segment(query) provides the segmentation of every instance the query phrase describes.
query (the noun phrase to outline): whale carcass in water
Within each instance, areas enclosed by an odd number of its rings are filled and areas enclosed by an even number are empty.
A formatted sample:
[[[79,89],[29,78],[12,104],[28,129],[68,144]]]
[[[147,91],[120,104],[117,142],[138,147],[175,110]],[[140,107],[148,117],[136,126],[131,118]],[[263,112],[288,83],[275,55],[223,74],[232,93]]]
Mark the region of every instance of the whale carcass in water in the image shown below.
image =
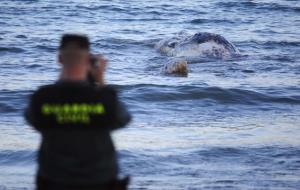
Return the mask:
[[[193,35],[184,34],[180,33],[173,37],[166,39],[160,40],[154,47],[161,53],[165,55],[177,58],[175,62],[170,61],[166,63],[163,70],[167,73],[173,73],[182,74],[186,75],[188,69],[183,69],[185,64],[187,68],[187,64],[183,63],[190,57],[194,57],[193,58],[197,57],[201,58],[202,57],[206,57],[222,59],[227,59],[239,54],[238,50],[232,43],[228,41],[222,36],[217,34],[209,33],[197,33]]]

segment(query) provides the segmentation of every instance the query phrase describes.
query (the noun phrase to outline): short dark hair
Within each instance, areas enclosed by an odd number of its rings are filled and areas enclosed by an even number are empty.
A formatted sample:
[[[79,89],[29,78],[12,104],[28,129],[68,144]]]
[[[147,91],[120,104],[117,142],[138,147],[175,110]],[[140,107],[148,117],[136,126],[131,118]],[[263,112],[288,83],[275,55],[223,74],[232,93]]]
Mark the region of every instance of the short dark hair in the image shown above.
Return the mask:
[[[60,50],[64,49],[66,47],[71,44],[74,46],[78,47],[78,48],[86,50],[90,50],[90,45],[89,38],[87,36],[78,34],[64,34],[61,39],[59,49]]]

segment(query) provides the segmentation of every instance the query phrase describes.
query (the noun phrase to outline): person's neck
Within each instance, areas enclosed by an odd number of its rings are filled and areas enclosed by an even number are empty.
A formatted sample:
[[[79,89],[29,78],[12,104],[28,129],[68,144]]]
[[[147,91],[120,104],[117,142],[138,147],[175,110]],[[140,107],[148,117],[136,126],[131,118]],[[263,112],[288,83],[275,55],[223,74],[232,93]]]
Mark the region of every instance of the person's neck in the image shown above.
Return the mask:
[[[62,72],[60,76],[60,80],[67,81],[86,81],[87,76],[86,75],[85,73],[80,70],[75,68],[71,69],[67,68],[63,68]]]

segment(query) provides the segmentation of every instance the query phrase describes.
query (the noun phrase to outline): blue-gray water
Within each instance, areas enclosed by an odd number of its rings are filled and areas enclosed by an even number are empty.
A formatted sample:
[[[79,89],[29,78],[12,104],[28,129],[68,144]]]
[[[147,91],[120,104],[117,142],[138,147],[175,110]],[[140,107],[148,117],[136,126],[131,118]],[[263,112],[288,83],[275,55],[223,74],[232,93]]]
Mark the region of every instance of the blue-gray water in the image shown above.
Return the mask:
[[[56,62],[56,50],[60,35],[65,32],[84,32],[92,38],[94,51],[103,53],[110,61],[107,76],[107,82],[116,85],[120,91],[122,99],[127,103],[134,117],[134,121],[126,129],[116,132],[113,136],[117,145],[123,174],[130,174],[133,178],[130,189],[170,190],[227,189],[276,189],[287,190],[300,188],[300,6],[299,0],[227,0],[198,1],[194,0],[148,0],[108,1],[86,0],[0,0],[0,7],[0,161],[0,189],[34,189],[35,157],[39,141],[39,135],[26,125],[22,117],[22,111],[26,104],[28,96],[37,86],[53,82],[58,75],[59,66]],[[203,60],[190,65],[190,75],[186,78],[166,76],[159,72],[166,59],[154,50],[154,44],[159,40],[172,35],[183,30],[193,33],[198,32],[209,32],[221,34],[238,47],[244,57],[234,60]]]

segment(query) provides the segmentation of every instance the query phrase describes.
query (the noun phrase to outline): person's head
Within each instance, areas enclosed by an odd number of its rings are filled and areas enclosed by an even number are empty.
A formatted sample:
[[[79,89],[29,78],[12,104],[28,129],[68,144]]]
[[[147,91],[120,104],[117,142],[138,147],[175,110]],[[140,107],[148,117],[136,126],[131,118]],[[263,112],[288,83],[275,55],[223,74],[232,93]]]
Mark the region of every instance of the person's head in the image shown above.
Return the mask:
[[[66,34],[62,36],[59,48],[59,61],[62,65],[63,67],[63,71],[70,71],[66,73],[70,73],[74,75],[77,73],[78,77],[88,73],[89,68],[90,58],[90,43],[88,37],[84,35],[74,34]]]

